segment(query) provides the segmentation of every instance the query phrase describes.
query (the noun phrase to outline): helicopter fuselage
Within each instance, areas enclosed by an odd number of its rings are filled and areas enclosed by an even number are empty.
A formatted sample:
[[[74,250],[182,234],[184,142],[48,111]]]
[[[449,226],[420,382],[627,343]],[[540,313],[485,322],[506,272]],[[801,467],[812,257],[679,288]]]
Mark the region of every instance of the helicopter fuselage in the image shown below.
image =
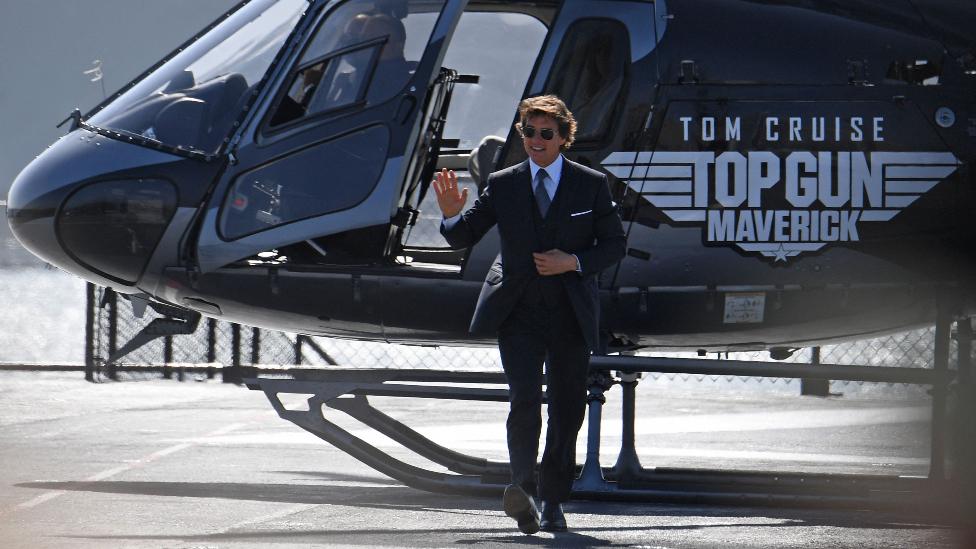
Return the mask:
[[[92,282],[236,322],[298,333],[430,345],[494,344],[494,334],[470,334],[467,329],[484,277],[499,251],[494,231],[470,249],[452,250],[437,232],[441,217],[428,186],[435,169],[453,168],[475,195],[490,172],[526,159],[513,124],[519,98],[544,93],[561,95],[576,115],[581,130],[566,157],[607,173],[628,237],[628,256],[600,276],[602,329],[609,351],[640,348],[727,350],[799,347],[890,332],[934,322],[936,303],[950,303],[957,316],[973,315],[976,232],[970,214],[976,207],[976,40],[970,35],[976,8],[958,5],[951,14],[928,2],[731,1],[705,0],[566,2],[256,0],[241,5],[88,114],[75,116],[75,128],[31,163],[16,180],[8,196],[8,221],[20,242],[39,257]]]

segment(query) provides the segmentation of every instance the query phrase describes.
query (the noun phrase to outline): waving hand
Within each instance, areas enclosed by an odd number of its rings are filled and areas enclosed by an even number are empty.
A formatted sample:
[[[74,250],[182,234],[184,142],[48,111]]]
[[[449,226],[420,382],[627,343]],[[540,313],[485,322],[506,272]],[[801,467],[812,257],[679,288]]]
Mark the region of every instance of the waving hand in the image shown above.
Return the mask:
[[[450,171],[445,168],[436,174],[436,178],[433,182],[433,186],[436,194],[439,207],[441,210],[444,218],[451,218],[461,212],[467,200],[469,190],[465,188],[459,191],[456,173],[452,170]]]

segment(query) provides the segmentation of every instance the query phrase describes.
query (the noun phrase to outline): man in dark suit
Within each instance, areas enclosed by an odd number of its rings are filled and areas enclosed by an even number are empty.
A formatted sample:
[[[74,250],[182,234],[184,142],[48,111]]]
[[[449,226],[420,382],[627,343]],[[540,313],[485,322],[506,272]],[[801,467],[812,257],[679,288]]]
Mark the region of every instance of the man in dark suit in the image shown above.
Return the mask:
[[[517,520],[522,533],[567,530],[561,504],[568,499],[574,478],[576,438],[584,417],[589,354],[598,348],[599,304],[597,274],[621,259],[626,247],[620,216],[610,198],[607,176],[564,158],[561,153],[572,145],[577,123],[562,101],[552,95],[525,99],[519,106],[520,121],[517,125],[529,160],[489,175],[485,189],[473,207],[461,214],[468,192],[458,190],[456,174],[442,169],[433,185],[445,220],[441,231],[453,247],[471,247],[493,226],[497,225],[502,249],[484,282],[471,325],[471,331],[497,331],[502,364],[510,387],[510,410],[506,426],[512,478],[503,498],[504,512]],[[535,471],[541,428],[541,408],[544,363],[548,416],[546,444],[537,480]],[[531,494],[536,494],[543,501],[541,522]]]

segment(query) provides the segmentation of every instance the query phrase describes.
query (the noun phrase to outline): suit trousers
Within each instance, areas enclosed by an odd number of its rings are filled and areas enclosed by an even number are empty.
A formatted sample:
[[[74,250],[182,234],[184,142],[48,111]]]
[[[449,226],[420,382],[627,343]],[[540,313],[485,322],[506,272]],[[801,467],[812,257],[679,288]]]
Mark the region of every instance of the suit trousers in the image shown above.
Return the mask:
[[[552,279],[541,283],[556,283],[559,292],[540,292],[537,284],[531,284],[511,314],[500,327],[498,339],[500,355],[510,390],[510,409],[506,425],[513,484],[519,485],[530,494],[537,494],[542,501],[563,502],[568,500],[575,477],[575,457],[577,434],[584,420],[589,351],[569,299],[558,280]],[[536,467],[541,429],[542,384],[545,380],[548,417],[546,441],[537,481]]]

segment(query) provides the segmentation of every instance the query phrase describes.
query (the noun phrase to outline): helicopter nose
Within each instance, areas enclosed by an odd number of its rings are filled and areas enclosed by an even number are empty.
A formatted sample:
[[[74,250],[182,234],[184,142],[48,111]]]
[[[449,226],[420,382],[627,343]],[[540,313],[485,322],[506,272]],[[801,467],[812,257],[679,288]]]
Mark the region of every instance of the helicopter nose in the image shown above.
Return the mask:
[[[57,242],[54,227],[54,221],[57,208],[63,198],[63,193],[50,185],[39,175],[35,165],[36,161],[19,174],[11,186],[8,194],[6,212],[8,224],[14,236],[24,248],[45,261],[63,268],[66,261],[71,261],[65,255]]]
[[[172,183],[163,179],[117,176],[133,170],[119,171],[111,158],[93,158],[89,151],[76,149],[81,145],[67,145],[61,140],[27,166],[15,180],[8,195],[7,218],[13,234],[25,248],[45,261],[95,283],[114,286],[136,284],[177,208],[177,191]]]

